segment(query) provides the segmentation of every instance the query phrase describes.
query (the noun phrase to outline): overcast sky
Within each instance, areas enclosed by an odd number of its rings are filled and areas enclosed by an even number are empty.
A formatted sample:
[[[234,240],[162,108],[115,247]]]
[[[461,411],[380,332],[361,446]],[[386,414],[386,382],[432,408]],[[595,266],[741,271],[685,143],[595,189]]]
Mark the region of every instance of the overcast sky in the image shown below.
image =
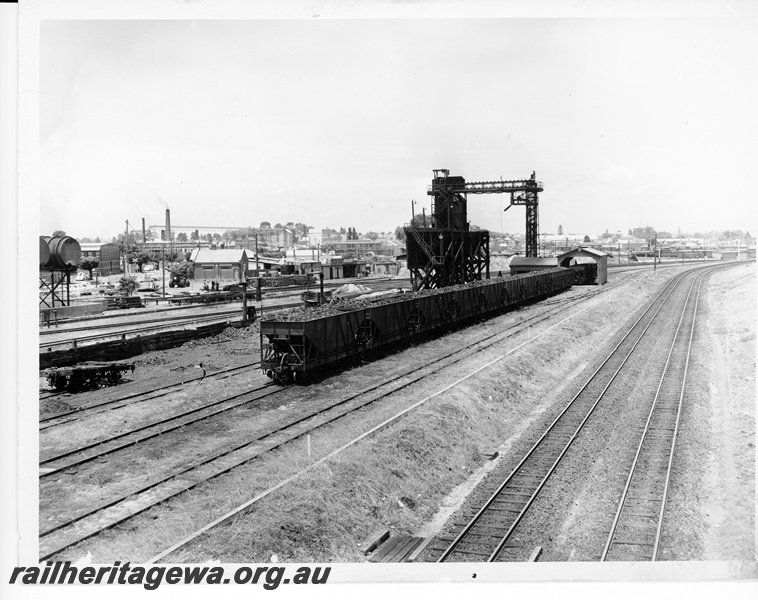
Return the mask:
[[[646,225],[676,233],[753,227],[758,159],[758,39],[755,20],[738,18],[542,19],[147,21],[43,21],[40,32],[40,234],[62,229],[72,236],[110,237],[130,225],[162,223],[169,206],[173,225],[256,226],[261,222],[303,222],[316,227],[354,227],[360,231],[390,231],[410,219],[411,199],[428,206],[426,191],[434,168],[445,168],[469,181],[528,178],[534,170],[546,189],[540,196],[540,232],[610,232]],[[469,221],[493,231],[523,232],[524,207],[503,213],[508,197],[470,196]]]

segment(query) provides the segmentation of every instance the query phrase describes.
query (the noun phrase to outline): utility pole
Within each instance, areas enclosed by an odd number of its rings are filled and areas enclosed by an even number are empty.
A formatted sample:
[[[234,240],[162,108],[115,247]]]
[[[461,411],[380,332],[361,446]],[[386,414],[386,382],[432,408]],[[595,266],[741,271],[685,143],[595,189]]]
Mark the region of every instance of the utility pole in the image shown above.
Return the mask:
[[[657,232],[654,237],[654,272],[658,271],[657,270],[657,259],[658,255],[657,250]]]
[[[128,264],[127,259],[127,255],[128,233],[128,219],[125,222],[125,234],[123,247],[123,251],[124,267],[123,271],[125,276],[128,276],[127,267]]]
[[[162,278],[162,293],[164,300],[166,295],[165,288],[165,244],[161,244],[162,254],[161,266]]]

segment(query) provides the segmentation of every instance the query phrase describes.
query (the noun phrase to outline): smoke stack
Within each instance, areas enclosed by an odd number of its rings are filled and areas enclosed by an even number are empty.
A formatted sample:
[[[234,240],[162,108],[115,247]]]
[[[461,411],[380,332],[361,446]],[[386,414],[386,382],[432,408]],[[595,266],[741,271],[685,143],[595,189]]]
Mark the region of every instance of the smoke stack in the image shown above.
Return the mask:
[[[166,208],[166,240],[170,242],[172,240],[170,224],[170,210]]]

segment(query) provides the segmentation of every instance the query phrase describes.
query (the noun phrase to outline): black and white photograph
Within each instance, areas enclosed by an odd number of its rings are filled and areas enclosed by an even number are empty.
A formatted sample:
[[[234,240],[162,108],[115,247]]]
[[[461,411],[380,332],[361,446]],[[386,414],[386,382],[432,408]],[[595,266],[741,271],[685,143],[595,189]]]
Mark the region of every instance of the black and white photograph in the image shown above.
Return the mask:
[[[10,409],[17,450],[3,462],[4,477],[14,478],[17,561],[2,576],[28,585],[63,577],[54,566],[68,561],[73,581],[90,566],[101,566],[96,583],[168,584],[148,579],[156,566],[196,566],[200,583],[252,584],[269,589],[339,582],[745,582],[756,581],[756,170],[758,154],[758,5],[750,2],[507,3],[442,1],[164,2],[36,2],[18,4],[18,94],[17,287],[17,383]]]

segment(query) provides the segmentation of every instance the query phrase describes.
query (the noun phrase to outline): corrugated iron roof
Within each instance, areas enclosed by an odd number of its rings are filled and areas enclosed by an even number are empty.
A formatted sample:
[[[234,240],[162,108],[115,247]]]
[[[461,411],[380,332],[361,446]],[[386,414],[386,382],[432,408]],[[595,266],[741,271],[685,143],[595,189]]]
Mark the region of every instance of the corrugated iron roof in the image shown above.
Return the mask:
[[[245,249],[213,249],[195,248],[190,257],[190,261],[198,263],[237,263],[246,259],[247,254]]]
[[[553,257],[519,257],[515,256],[511,258],[510,266],[542,266],[549,267],[547,266],[557,267],[557,258]]]
[[[584,247],[580,247],[561,254],[558,256],[558,260],[568,256],[583,255],[581,254],[587,255],[594,256],[599,258],[608,256],[608,254],[592,248]]]

